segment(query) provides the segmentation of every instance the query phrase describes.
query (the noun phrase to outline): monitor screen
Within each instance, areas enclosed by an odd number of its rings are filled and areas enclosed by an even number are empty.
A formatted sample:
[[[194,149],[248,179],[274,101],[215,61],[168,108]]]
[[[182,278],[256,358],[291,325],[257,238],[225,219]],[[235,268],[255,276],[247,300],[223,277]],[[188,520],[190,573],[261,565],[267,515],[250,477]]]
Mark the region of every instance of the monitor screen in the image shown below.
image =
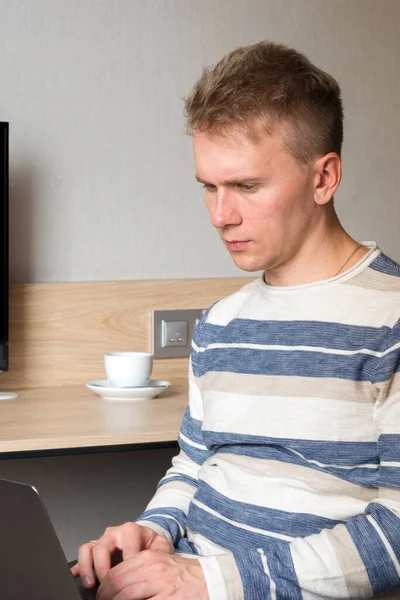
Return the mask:
[[[1,277],[0,286],[0,370],[8,370],[8,302],[9,284],[8,261],[8,162],[9,158],[8,151],[8,123],[0,122],[0,279]]]

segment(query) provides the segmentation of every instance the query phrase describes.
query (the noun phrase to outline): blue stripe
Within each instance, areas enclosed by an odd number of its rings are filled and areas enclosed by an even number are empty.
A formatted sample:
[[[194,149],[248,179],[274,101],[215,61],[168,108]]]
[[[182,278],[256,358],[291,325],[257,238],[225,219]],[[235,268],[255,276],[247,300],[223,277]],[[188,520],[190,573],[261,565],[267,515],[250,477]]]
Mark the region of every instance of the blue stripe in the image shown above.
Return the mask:
[[[189,406],[185,412],[182,422],[180,430],[184,435],[197,444],[204,445],[204,441],[201,428],[202,426],[202,420],[195,419],[191,416]]]
[[[400,489],[400,468],[398,467],[381,466],[379,470],[379,487],[385,487],[397,489]]]
[[[194,544],[187,539],[189,538],[183,537],[185,538],[181,538],[176,546],[176,553],[185,553],[194,555],[198,555],[199,554]]]
[[[192,349],[191,356],[191,362],[193,373],[195,377],[200,377],[202,372],[202,354],[198,353],[193,350]]]
[[[197,448],[191,445],[181,438],[179,434],[178,439],[179,445],[183,452],[194,462],[199,465],[202,465],[211,455],[212,457],[212,452],[211,452]]]
[[[400,562],[400,520],[391,510],[380,504],[376,503],[372,503],[368,505],[366,513],[371,514],[382,530],[387,538],[395,554],[398,561]]]
[[[206,483],[200,480],[199,487],[195,495],[195,499],[226,518],[248,526],[293,537],[303,537],[317,533],[324,529],[331,529],[336,525],[344,522],[306,513],[296,512],[291,512],[259,506],[244,502],[233,500],[218,492]],[[268,493],[268,484],[266,484],[266,494]]]
[[[215,452],[233,452],[237,454],[236,448],[242,446],[238,451],[243,451],[245,455],[254,456],[260,458],[270,458],[270,451],[275,452],[274,458],[281,455],[296,456],[293,451],[300,453],[304,461],[311,460],[317,460],[322,463],[344,466],[352,466],[367,463],[379,464],[377,442],[359,442],[312,440],[305,440],[289,438],[281,438],[237,433],[233,432],[222,432],[203,430],[203,436],[204,442],[209,449]]]
[[[377,595],[391,590],[400,586],[400,580],[395,567],[377,531],[366,517],[358,516],[357,517],[349,519],[346,526],[358,551],[367,571],[374,594]]]
[[[260,350],[245,348],[228,348],[214,348],[204,351],[202,359],[197,361],[193,369],[196,376],[200,377],[209,372],[228,372],[249,374],[291,376],[323,378],[327,377],[359,381],[369,381],[376,368],[377,357],[366,355],[345,356],[300,350],[292,351],[268,350]]]
[[[392,377],[394,373],[400,373],[400,349],[395,349],[390,352],[381,359],[377,365],[375,371],[373,378],[373,383],[378,383],[388,381]],[[396,342],[400,342],[400,331],[399,333]]]
[[[200,344],[200,340],[203,334],[203,331],[207,321],[208,317],[209,314],[211,310],[219,301],[216,301],[204,312],[202,317],[197,325],[196,325],[193,336],[193,341],[198,347]]]
[[[141,514],[136,521],[144,520],[148,520],[160,526],[164,529],[169,532],[173,540],[177,543],[182,538],[178,524],[179,523],[185,532],[186,528],[187,516],[182,510],[171,507],[163,507],[159,508],[150,509]],[[168,516],[172,517],[174,518],[168,518]]]
[[[247,456],[269,460],[275,460],[290,464],[298,465],[332,475],[342,480],[347,481],[361,486],[373,488],[378,487],[379,481],[379,472],[377,459],[369,460],[361,460],[360,463],[369,462],[376,464],[376,469],[370,469],[359,467],[355,467],[348,469],[342,469],[338,467],[322,467],[310,462],[306,459],[284,449],[274,446],[242,445],[239,441],[238,445],[221,446],[215,450],[215,454],[222,453],[233,454],[243,456]],[[343,460],[341,461],[338,456],[337,464],[345,465],[349,461]],[[325,461],[315,453],[314,458],[322,462]],[[326,444],[335,444],[335,442],[329,442]],[[353,457],[353,460],[358,457]]]
[[[202,422],[191,417],[189,408],[188,407],[184,415],[178,440],[180,448],[184,451],[186,455],[198,465],[202,465],[205,460],[213,454],[206,449],[200,449],[189,444],[182,438],[181,433],[193,442],[204,446],[205,444],[201,429]]]
[[[400,277],[400,267],[397,263],[387,256],[381,252],[369,266],[369,268],[379,272],[398,277]]]
[[[295,320],[263,320],[240,318],[234,318],[225,326],[207,323],[201,329],[195,339],[197,346],[205,348],[209,345],[215,343],[229,344],[234,343],[263,344],[271,345],[323,347],[329,349],[337,349],[349,351],[357,351],[363,348],[378,352],[384,348],[386,338],[390,331],[390,327],[386,326],[378,327],[343,324],[334,322]]]
[[[261,554],[254,550],[251,553],[238,551],[234,553],[234,556],[241,579],[244,595],[244,600],[270,600],[271,597],[270,582],[269,578],[264,571]]]
[[[378,439],[378,443],[379,453],[381,460],[386,461],[396,461],[400,462],[400,434],[381,434]]]
[[[233,552],[236,548],[242,548],[253,549],[259,547],[266,549],[281,544],[287,544],[288,542],[255,532],[246,530],[231,523],[223,521],[218,517],[211,514],[193,503],[191,503],[189,508],[187,522],[187,528],[194,532],[202,535],[209,540]]]
[[[277,600],[285,600],[289,598],[292,600],[302,600],[302,594],[295,570],[289,545],[281,545],[277,548],[272,548],[268,553],[267,560],[272,580],[276,583],[276,594]]]

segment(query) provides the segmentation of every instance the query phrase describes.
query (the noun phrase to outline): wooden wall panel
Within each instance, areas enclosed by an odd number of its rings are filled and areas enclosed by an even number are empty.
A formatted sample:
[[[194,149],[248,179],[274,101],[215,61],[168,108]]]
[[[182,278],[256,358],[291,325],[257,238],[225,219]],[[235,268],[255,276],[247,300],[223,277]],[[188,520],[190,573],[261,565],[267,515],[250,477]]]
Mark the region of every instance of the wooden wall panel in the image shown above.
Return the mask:
[[[105,378],[103,367],[103,354],[110,351],[151,351],[151,311],[158,309],[205,308],[217,300],[235,291],[250,280],[241,278],[213,279],[71,283],[25,284],[12,284],[10,291],[10,371],[1,375],[0,386],[1,390],[45,386],[52,386],[85,383],[90,380]],[[160,359],[154,361],[153,378],[173,379],[186,377],[188,362],[186,358]]]

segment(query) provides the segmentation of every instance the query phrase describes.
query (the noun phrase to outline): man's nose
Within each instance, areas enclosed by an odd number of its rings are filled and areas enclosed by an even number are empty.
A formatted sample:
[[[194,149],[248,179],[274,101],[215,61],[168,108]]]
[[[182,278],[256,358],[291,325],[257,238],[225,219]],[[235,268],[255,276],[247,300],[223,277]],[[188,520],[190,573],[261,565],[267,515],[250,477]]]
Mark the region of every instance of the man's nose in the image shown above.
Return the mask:
[[[215,195],[215,200],[213,204],[210,208],[210,221],[213,226],[219,229],[231,225],[238,225],[241,221],[240,213],[233,193],[229,190],[222,190],[217,191]]]

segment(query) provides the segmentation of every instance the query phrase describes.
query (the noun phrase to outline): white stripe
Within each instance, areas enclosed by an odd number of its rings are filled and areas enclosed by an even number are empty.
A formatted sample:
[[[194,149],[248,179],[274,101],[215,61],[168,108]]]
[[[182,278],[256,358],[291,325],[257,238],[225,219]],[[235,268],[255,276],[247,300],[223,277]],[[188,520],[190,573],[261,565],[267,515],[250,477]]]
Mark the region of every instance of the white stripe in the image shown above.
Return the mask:
[[[368,520],[376,530],[384,545],[396,569],[398,575],[400,578],[400,565],[398,561],[395,553],[391,545],[376,521],[371,515],[367,515]]]
[[[146,508],[146,510],[154,510],[158,509],[162,511],[169,506],[173,506],[175,509],[180,510],[186,515],[188,514],[189,508],[193,495],[193,490],[187,491],[182,490],[179,486],[168,488],[161,486],[156,493]]]
[[[198,346],[194,341],[193,339],[192,341],[192,345],[191,343],[192,350],[196,351],[197,352],[201,352],[199,351],[204,350]]]
[[[265,438],[298,439],[328,442],[376,442],[376,431],[373,417],[374,405],[369,403],[361,403],[314,397],[306,397],[267,395],[257,395],[205,389],[203,392],[204,416],[202,427],[203,431],[228,434],[232,433],[235,440],[235,432],[241,435],[258,436]]]
[[[235,318],[248,319],[254,323],[257,318],[261,320],[265,319],[265,306],[268,302],[268,320],[275,321],[293,320],[293,301],[296,306],[296,321],[333,322],[349,326],[393,327],[398,319],[397,307],[400,301],[400,292],[376,290],[352,285],[351,277],[363,272],[368,278],[368,264],[379,254],[379,250],[371,250],[358,267],[346,275],[343,282],[351,285],[342,285],[338,282],[328,283],[322,281],[306,286],[271,288],[266,286],[260,278],[236,293],[216,303],[207,315],[207,323],[224,326]],[[380,274],[390,288],[392,280],[396,285],[397,280],[392,276]],[[377,306],[381,307],[379,311],[372,309]]]
[[[381,466],[388,467],[395,467],[400,468],[400,462],[392,461],[381,461]]]
[[[376,469],[380,468],[378,464],[363,463],[343,466],[343,465],[332,464],[328,464],[322,463],[316,460],[311,459],[307,459],[299,452],[291,448],[286,447],[287,450],[296,455],[300,457],[308,463],[314,464],[321,467],[328,468],[334,468],[348,470],[356,468]]]
[[[343,571],[337,555],[330,541],[331,529],[322,529],[320,533],[315,535],[310,535],[304,538],[296,538],[290,546],[290,551],[301,592],[302,600],[319,600],[333,598],[344,600],[350,598]],[[357,574],[360,579],[360,586],[362,586],[364,574],[361,572]],[[345,528],[344,524],[338,526]],[[366,597],[361,595],[356,598]]]
[[[291,541],[295,538],[274,532],[267,531],[234,521],[225,517],[216,511],[205,505],[199,502],[197,499],[193,498],[192,503],[196,505],[203,510],[223,521],[242,529],[263,535],[266,537],[271,537],[285,541]]]
[[[179,435],[180,438],[185,442],[191,446],[199,449],[208,451],[207,447],[203,445],[197,443],[191,440],[186,436],[180,432]]]
[[[170,519],[176,522],[179,528],[180,533],[183,538],[185,531],[184,530],[177,519],[171,516],[160,513],[161,514],[155,513],[150,516],[142,518],[143,521],[147,520],[151,521],[153,517],[158,517]]]
[[[203,535],[195,532],[188,527],[187,528],[187,536],[190,542],[194,544],[200,555],[205,556],[215,556],[219,554],[225,554],[228,552],[227,549],[211,541]]]
[[[213,343],[204,348],[194,344],[194,349],[198,352],[204,352],[211,349],[219,349],[230,348],[262,350],[291,351],[303,351],[344,356],[353,356],[363,354],[380,358],[397,349],[400,348],[400,342],[386,351],[374,351],[366,348],[362,348],[358,350],[346,350],[313,346],[308,346],[300,345],[296,346],[280,345],[272,345],[245,343]]]
[[[256,506],[258,510],[271,509],[296,515],[303,514],[335,520],[344,521],[351,517],[364,513],[368,503],[376,498],[377,490],[367,492],[364,497],[352,497],[352,488],[364,489],[344,481],[336,476],[318,471],[311,471],[310,466],[295,466],[292,478],[290,472],[291,465],[276,461],[276,472],[267,468],[271,461],[240,456],[218,453],[202,465],[200,479],[223,496],[235,502],[247,503]],[[329,502],[323,501],[325,489],[329,489]]]
[[[271,576],[266,557],[264,552],[263,549],[259,548],[256,550],[260,553],[263,566],[265,572],[269,579],[270,585],[270,592],[271,600],[276,600],[276,585],[274,581]]]
[[[200,390],[195,380],[189,379],[189,404],[190,416],[194,419],[202,421],[204,415],[203,414],[202,396]]]

